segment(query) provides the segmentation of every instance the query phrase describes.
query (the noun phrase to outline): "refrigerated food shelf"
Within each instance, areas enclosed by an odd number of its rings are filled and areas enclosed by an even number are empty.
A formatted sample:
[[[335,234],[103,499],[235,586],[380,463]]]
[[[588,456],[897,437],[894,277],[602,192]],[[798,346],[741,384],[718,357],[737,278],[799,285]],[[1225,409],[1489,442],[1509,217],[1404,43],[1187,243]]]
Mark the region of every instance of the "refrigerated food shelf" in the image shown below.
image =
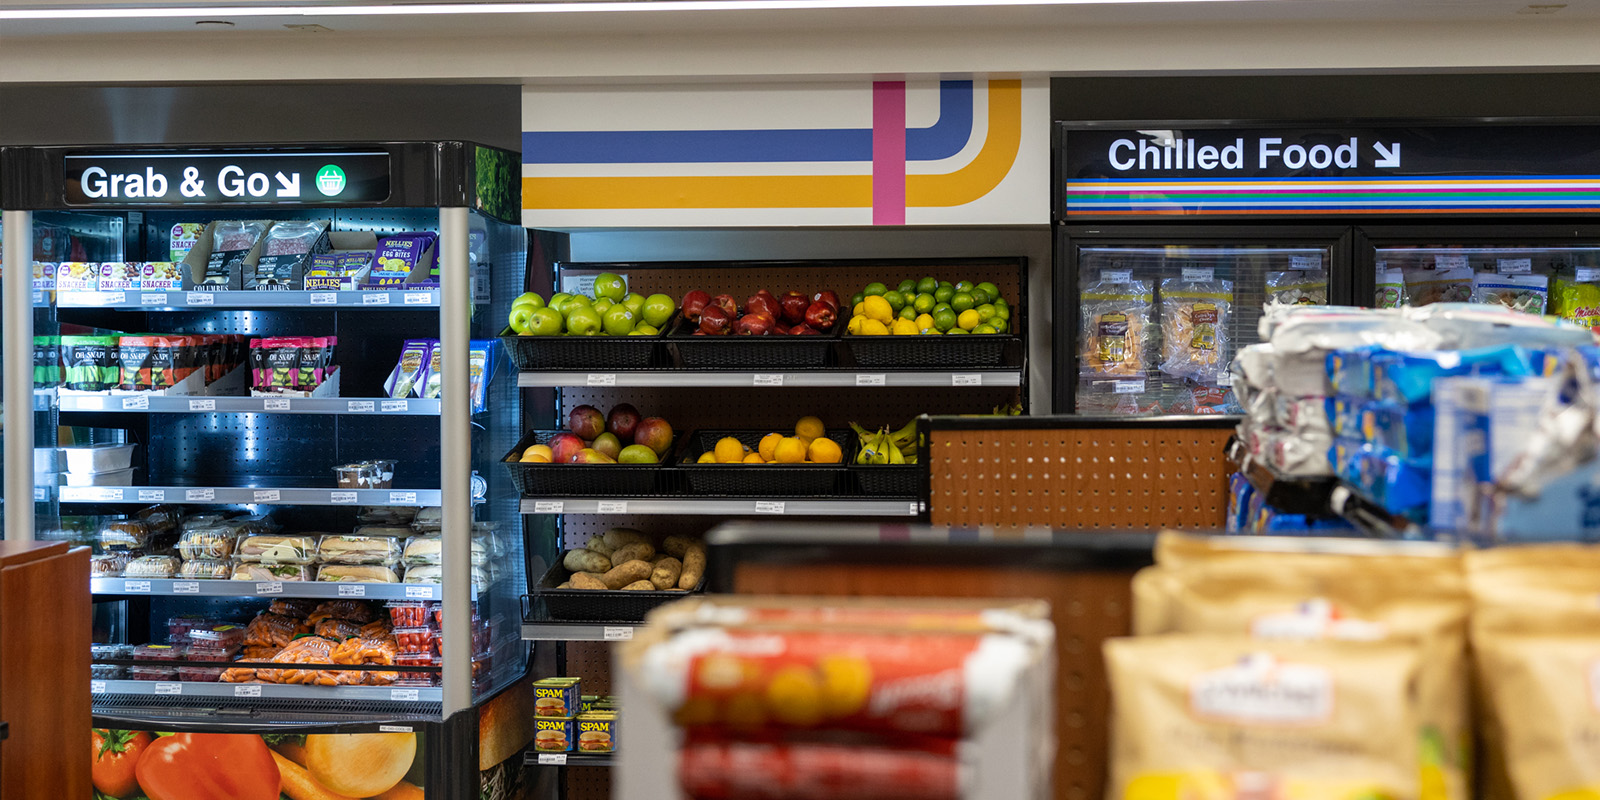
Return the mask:
[[[856,370],[776,370],[769,372],[683,369],[591,372],[561,371],[520,372],[517,385],[523,388],[593,386],[632,388],[684,387],[975,387],[1019,387],[1022,383],[1022,369],[931,371]]]
[[[109,578],[91,578],[91,593],[97,595],[133,595],[229,597],[341,598],[441,600],[441,586],[425,584],[345,583],[305,581],[282,581],[268,582],[217,580],[143,579],[113,577]]]
[[[158,503],[169,502],[229,505],[246,504],[321,506],[351,505],[396,506],[442,506],[442,492],[438,490],[400,490],[378,489],[350,490],[303,488],[242,488],[238,487],[144,486],[100,487],[60,487],[59,502],[122,503]]]
[[[282,308],[327,306],[340,308],[439,307],[439,290],[412,289],[396,291],[339,291],[323,292],[296,290],[280,291],[129,291],[95,292],[62,291],[57,293],[56,306],[63,308],[141,308],[147,310],[188,309],[202,307],[233,308]],[[38,304],[44,298],[36,298]]]
[[[99,396],[65,395],[59,399],[60,411],[122,412],[133,413],[213,413],[321,414],[328,415],[354,414],[383,416],[398,415],[440,415],[440,399],[252,397],[209,397],[118,395]]]
[[[527,641],[620,641],[631,640],[643,624],[635,622],[574,622],[526,619],[522,623],[522,640]]]
[[[602,767],[614,766],[616,753],[586,753],[576,752],[558,753],[540,752],[529,748],[525,753],[524,766],[564,766],[577,767],[581,766]]]
[[[339,702],[442,703],[442,689],[438,687],[348,686],[312,686],[281,684],[162,681],[110,679],[91,681],[91,695],[109,695],[178,698],[292,700],[315,700],[325,702]]]
[[[701,497],[678,497],[592,498],[588,497],[544,498],[524,498],[521,502],[521,514],[626,514],[760,516],[825,516],[914,517],[924,513],[925,504],[918,499],[848,498],[782,498],[766,499]]]

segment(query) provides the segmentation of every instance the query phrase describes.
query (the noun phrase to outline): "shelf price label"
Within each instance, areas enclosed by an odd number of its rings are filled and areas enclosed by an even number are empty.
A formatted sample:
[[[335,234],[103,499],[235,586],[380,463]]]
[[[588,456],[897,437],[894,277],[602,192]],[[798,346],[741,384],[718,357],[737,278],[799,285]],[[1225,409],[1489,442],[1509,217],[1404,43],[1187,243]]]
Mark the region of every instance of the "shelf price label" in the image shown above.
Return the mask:
[[[49,489],[45,487],[35,487],[33,491],[34,502],[44,502],[48,500],[49,493]]]
[[[784,385],[784,374],[753,374],[753,386],[762,387],[780,387]]]
[[[982,386],[982,374],[953,374],[951,377],[951,386]]]
[[[400,725],[380,725],[378,727],[379,732],[392,733],[409,733],[413,732],[413,727]]]
[[[567,753],[538,753],[538,764],[543,765],[548,765],[563,766],[567,764]]]
[[[395,505],[417,504],[417,493],[413,491],[390,491],[388,504]]]
[[[432,299],[430,292],[423,291],[421,292],[407,292],[404,296],[404,305],[429,305]]]
[[[215,499],[215,490],[210,488],[203,489],[189,489],[185,491],[185,502],[213,502]]]
[[[213,399],[192,399],[188,401],[188,408],[190,412],[203,411],[216,411],[216,401]]]
[[[616,386],[617,377],[615,373],[588,373],[586,379],[587,386]]]
[[[126,303],[126,294],[122,291],[103,293],[99,298],[99,302],[103,305],[121,305]]]
[[[116,489],[98,488],[90,492],[92,499],[107,502],[116,502],[122,500],[122,490]]]
[[[1213,268],[1199,267],[1186,267],[1182,269],[1182,277],[1184,281],[1195,282],[1208,282],[1213,280],[1214,276],[1214,272]]]
[[[172,584],[172,589],[174,594],[198,594],[200,590],[200,585],[198,581],[177,581]]]
[[[886,386],[886,374],[857,374],[855,377],[855,385],[860,386]]]
[[[241,684],[234,686],[233,697],[248,697],[257,698],[261,697],[261,685],[251,685]]]
[[[1467,255],[1463,254],[1437,254],[1435,257],[1435,268],[1439,270],[1458,269],[1467,268],[1469,264]]]
[[[191,306],[214,306],[216,297],[214,292],[204,291],[186,292],[186,305]]]
[[[169,297],[167,293],[141,293],[141,306],[164,306],[169,304]]]
[[[386,400],[380,402],[380,411],[384,413],[406,413],[409,409],[409,404],[408,400]]]
[[[106,691],[106,684],[104,680],[93,680],[91,683],[91,694],[104,694]]]
[[[634,637],[634,628],[630,626],[606,626],[603,630],[603,639],[607,641],[615,641],[632,640]]]
[[[338,596],[343,597],[366,597],[366,587],[358,584],[341,584],[338,588]]]
[[[153,687],[153,694],[160,695],[173,696],[182,694],[182,684],[175,682],[156,682]]]
[[[1146,390],[1146,380],[1120,380],[1113,383],[1113,393],[1118,394],[1143,394]]]
[[[390,305],[390,299],[389,294],[385,291],[372,291],[363,295],[363,305],[367,306],[384,305]]]
[[[338,295],[334,292],[314,292],[310,294],[309,301],[309,305],[333,305],[337,304]]]
[[[253,492],[254,502],[258,503],[277,502],[281,499],[281,494],[280,490],[273,489],[271,490],[257,490]]]
[[[166,491],[161,489],[140,489],[137,493],[139,502],[165,502],[166,496]]]
[[[1292,255],[1290,258],[1290,269],[1298,271],[1321,269],[1322,256],[1318,255]]]
[[[370,413],[376,410],[376,405],[374,401],[349,401],[347,404],[347,413]]]
[[[564,513],[564,501],[535,501],[534,506],[533,513],[538,514],[559,514]]]
[[[1532,272],[1532,262],[1530,258],[1520,258],[1516,259],[1497,259],[1497,271],[1501,274],[1528,274]]]
[[[284,589],[283,582],[259,582],[255,584],[256,595],[273,595],[282,594]]]
[[[408,598],[432,599],[434,595],[432,586],[405,586],[405,596]]]
[[[263,402],[263,410],[268,411],[289,411],[291,407],[291,402],[289,398],[266,398]]]
[[[598,501],[597,506],[597,513],[604,514],[623,514],[627,513],[628,505],[628,501]]]
[[[126,580],[124,583],[124,591],[128,593],[150,593],[152,589],[151,582],[147,580]]]
[[[330,493],[330,503],[338,505],[347,504],[356,504],[358,501],[358,494],[354,491],[335,491]]]
[[[755,501],[754,508],[755,513],[776,514],[784,514],[786,510],[786,502],[782,501]]]
[[[417,701],[419,698],[419,691],[413,688],[409,689],[396,688],[390,690],[390,699],[393,701]]]

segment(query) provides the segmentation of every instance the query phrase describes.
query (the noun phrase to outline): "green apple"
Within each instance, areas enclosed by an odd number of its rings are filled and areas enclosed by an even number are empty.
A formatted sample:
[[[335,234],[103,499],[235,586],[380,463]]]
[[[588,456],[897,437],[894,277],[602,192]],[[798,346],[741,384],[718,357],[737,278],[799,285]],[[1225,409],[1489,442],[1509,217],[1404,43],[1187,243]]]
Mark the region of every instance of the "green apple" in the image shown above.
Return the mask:
[[[566,324],[568,332],[573,335],[586,336],[600,335],[603,331],[603,321],[600,313],[588,305],[569,304],[569,312],[566,318]]]
[[[668,322],[676,310],[676,303],[671,296],[657,293],[647,297],[638,312],[644,323],[654,328],[659,328]]]
[[[552,308],[547,307],[533,310],[527,333],[532,335],[545,336],[561,335],[565,320],[560,312]]]
[[[535,308],[541,308],[547,306],[544,300],[537,292],[526,292],[515,299],[512,304],[513,308],[520,305],[531,305]]]
[[[657,335],[661,332],[658,327],[642,322],[635,327],[633,333],[643,335]]]
[[[519,335],[528,335],[535,311],[541,309],[536,309],[530,305],[518,305],[511,308],[508,325],[512,331]]]
[[[610,308],[617,303],[607,298],[601,298],[594,301],[592,307],[597,312],[603,317]]]
[[[546,307],[552,308],[560,312],[564,312],[564,307],[567,302],[573,295],[563,292],[553,294],[546,303]]]
[[[630,292],[619,302],[630,309],[637,317],[641,312],[646,299],[643,295]]]
[[[593,289],[593,295],[596,300],[603,299],[608,299],[614,302],[621,301],[628,293],[627,285],[625,279],[615,273],[603,273],[595,277]]]
[[[623,304],[617,303],[601,314],[606,335],[615,336],[624,336],[633,331],[635,327],[635,314]]]

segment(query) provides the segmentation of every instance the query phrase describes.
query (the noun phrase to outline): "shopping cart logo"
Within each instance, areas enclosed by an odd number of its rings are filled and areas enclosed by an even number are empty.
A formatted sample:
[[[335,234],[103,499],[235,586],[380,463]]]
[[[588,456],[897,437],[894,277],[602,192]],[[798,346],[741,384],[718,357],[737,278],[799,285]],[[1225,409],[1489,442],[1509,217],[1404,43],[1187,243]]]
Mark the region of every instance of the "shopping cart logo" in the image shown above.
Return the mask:
[[[315,184],[319,192],[325,196],[330,197],[336,196],[342,192],[347,184],[346,173],[337,165],[330,164],[324,166],[316,173]]]

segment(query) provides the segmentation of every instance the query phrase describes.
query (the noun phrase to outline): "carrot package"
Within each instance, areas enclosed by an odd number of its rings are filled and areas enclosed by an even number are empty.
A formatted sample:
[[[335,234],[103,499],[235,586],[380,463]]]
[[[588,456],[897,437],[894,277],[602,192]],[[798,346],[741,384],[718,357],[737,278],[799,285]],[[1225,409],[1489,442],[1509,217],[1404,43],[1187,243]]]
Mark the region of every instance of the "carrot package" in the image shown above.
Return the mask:
[[[1269,797],[1273,800],[1365,800],[1438,796],[1419,790],[1417,738],[1408,734],[1419,725],[1413,686],[1421,654],[1417,647],[1397,642],[1311,642],[1265,641],[1242,636],[1169,635],[1108,640],[1104,646],[1113,705],[1110,788],[1106,797],[1116,800],[1231,800]]]
[[[1101,280],[1082,291],[1080,312],[1081,330],[1080,374],[1087,377],[1128,377],[1141,375],[1145,371],[1146,355],[1149,344],[1153,297],[1151,283],[1123,278],[1126,274],[1114,275],[1106,271]]]
[[[1161,314],[1163,338],[1163,358],[1159,370],[1174,377],[1188,379],[1201,383],[1216,383],[1228,367],[1230,359],[1228,326],[1233,297],[1233,283],[1226,280],[1191,281],[1181,278],[1169,278],[1161,282]]]

